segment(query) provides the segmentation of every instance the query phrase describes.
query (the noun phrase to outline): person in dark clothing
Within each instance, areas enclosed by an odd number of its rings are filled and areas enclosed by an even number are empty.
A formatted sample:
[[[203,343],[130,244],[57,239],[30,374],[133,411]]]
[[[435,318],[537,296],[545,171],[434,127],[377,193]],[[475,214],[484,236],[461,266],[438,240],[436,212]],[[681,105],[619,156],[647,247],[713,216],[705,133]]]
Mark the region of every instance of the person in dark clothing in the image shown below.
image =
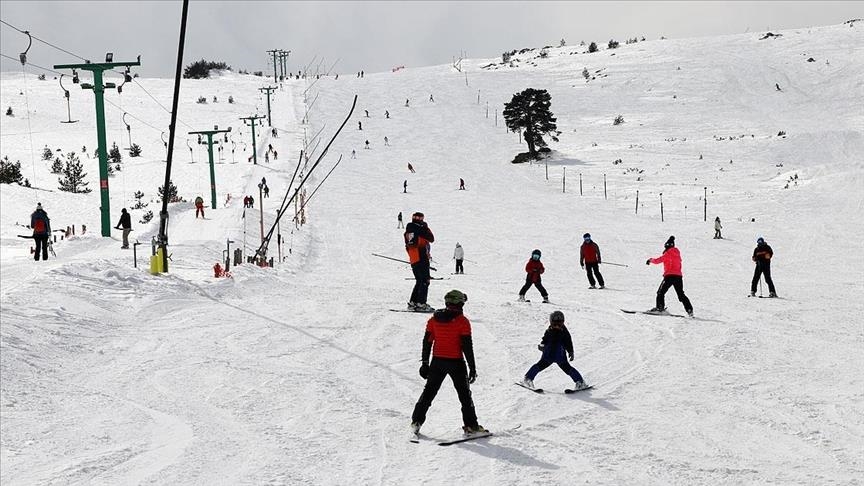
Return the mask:
[[[525,268],[527,274],[526,277],[526,282],[519,292],[519,301],[525,301],[525,294],[533,284],[540,292],[544,303],[549,303],[548,294],[541,281],[541,276],[545,271],[544,265],[540,262],[541,252],[539,249],[534,249],[532,253],[531,258]]]
[[[756,264],[753,278],[751,284],[751,288],[750,297],[755,296],[757,285],[760,281],[763,275],[768,286],[770,298],[776,298],[777,296],[771,275],[770,263],[773,256],[773,249],[765,242],[764,238],[760,237],[757,240],[757,246],[754,250],[752,259]]]
[[[488,432],[478,422],[474,405],[471,395],[470,384],[474,383],[477,377],[470,322],[463,314],[463,308],[468,296],[457,290],[452,290],[444,296],[445,308],[436,311],[427,323],[422,345],[420,376],[426,380],[426,385],[413,410],[411,428],[412,433],[418,434],[421,427],[426,420],[426,415],[445,378],[449,376],[454,384],[461,406],[464,433],[468,435]]]
[[[460,183],[459,190],[465,190],[465,184],[464,179],[460,178]]]
[[[195,200],[196,214],[196,220],[198,217],[200,213],[201,218],[204,218],[204,202],[202,197],[198,196]]]
[[[48,260],[48,248],[51,231],[50,226],[50,219],[47,214],[43,209],[41,203],[37,203],[37,208],[31,215],[31,219],[30,226],[33,231],[33,237],[35,244],[35,250],[34,257],[35,261],[40,261],[40,254],[43,260]]]
[[[657,291],[655,307],[647,312],[660,314],[666,313],[665,302],[665,293],[673,286],[675,290],[678,298],[683,305],[688,315],[693,318],[693,308],[689,299],[685,294],[683,288],[683,278],[680,252],[675,246],[675,237],[671,235],[664,245],[664,253],[659,257],[646,259],[646,265],[663,263],[664,267],[663,280]]]
[[[715,225],[715,232],[714,239],[722,239],[722,235],[721,233],[722,227],[721,222],[719,216],[715,218],[714,227]]]
[[[407,180],[404,180],[403,183],[403,193],[407,193]]]
[[[119,221],[115,229],[122,229],[123,233],[123,243],[120,249],[128,249],[129,247],[128,236],[131,231],[131,217],[126,208],[121,209],[121,216]]]
[[[402,228],[404,227],[403,223],[403,219],[402,212],[400,211],[397,216],[398,223],[397,226],[397,230],[398,228]]]
[[[412,216],[412,221],[406,225],[403,237],[414,277],[415,283],[408,304],[408,310],[413,310],[419,312],[431,312],[435,310],[427,302],[430,277],[430,243],[434,242],[434,236],[424,220],[424,213],[416,212]]]
[[[530,368],[523,379],[522,384],[527,387],[533,389],[534,385],[533,381],[537,374],[550,366],[554,363],[574,381],[574,388],[578,391],[587,387],[581,374],[567,362],[574,360],[574,354],[571,336],[564,323],[565,319],[564,314],[560,311],[555,311],[550,314],[549,325],[538,348],[542,353],[541,359]]]
[[[604,280],[599,270],[599,266],[601,263],[601,256],[599,246],[591,238],[589,233],[583,234],[583,243],[580,249],[580,266],[586,270],[589,283],[591,289],[596,288],[594,275],[595,274],[601,290],[605,288]]]

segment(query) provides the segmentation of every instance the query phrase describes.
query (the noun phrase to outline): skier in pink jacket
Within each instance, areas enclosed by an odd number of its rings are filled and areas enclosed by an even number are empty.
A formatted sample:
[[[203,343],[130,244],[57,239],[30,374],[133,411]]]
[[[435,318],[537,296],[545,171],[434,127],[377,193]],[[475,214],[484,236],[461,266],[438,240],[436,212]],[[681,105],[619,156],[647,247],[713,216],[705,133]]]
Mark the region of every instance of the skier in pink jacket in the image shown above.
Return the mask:
[[[660,257],[646,259],[646,265],[663,263],[664,267],[663,279],[657,291],[656,302],[655,307],[647,312],[660,314],[667,313],[665,305],[665,294],[671,286],[675,289],[678,299],[683,305],[688,315],[693,318],[693,308],[691,302],[685,294],[683,288],[683,282],[681,258],[679,250],[675,246],[675,237],[671,235],[664,245],[664,252]]]

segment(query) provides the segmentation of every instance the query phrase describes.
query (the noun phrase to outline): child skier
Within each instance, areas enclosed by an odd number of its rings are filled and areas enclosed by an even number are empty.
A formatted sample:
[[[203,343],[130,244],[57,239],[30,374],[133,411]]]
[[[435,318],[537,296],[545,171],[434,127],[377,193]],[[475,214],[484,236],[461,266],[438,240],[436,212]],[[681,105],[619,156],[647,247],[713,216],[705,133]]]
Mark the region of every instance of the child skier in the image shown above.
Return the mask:
[[[527,272],[525,285],[520,289],[518,301],[525,302],[525,294],[533,284],[540,292],[544,303],[549,303],[548,294],[541,282],[541,276],[545,271],[544,265],[540,262],[541,252],[539,249],[534,249],[530,259],[526,265],[525,270]]]
[[[464,250],[458,241],[454,250],[455,270],[455,274],[464,274],[463,262],[464,258]]]
[[[647,312],[652,313],[661,314],[666,313],[665,300],[665,294],[670,287],[674,287],[679,300],[683,305],[688,315],[693,318],[693,308],[691,303],[683,290],[683,282],[681,258],[679,250],[675,246],[675,237],[671,235],[664,245],[664,253],[659,257],[646,259],[646,265],[663,263],[664,267],[663,280],[657,291],[656,304],[654,308]]]
[[[715,239],[722,239],[721,231],[722,227],[721,222],[719,216],[715,218],[714,226],[715,230],[714,240]]]
[[[564,314],[560,311],[555,311],[550,314],[549,320],[550,324],[545,333],[538,348],[542,353],[541,359],[528,370],[521,384],[529,388],[534,389],[533,381],[537,374],[555,363],[558,367],[574,380],[574,391],[578,391],[588,387],[580,373],[567,362],[574,360],[574,355],[571,336],[564,323],[565,319]]]

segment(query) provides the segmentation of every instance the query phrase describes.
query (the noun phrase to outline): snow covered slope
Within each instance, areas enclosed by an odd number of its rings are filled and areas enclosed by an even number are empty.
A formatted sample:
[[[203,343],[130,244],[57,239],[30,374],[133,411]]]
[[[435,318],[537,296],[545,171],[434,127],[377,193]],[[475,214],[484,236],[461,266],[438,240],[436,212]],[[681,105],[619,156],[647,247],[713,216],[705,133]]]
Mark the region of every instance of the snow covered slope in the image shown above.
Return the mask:
[[[861,484],[864,435],[864,257],[862,251],[864,204],[864,35],[861,24],[794,30],[760,41],[761,34],[643,42],[590,54],[575,46],[519,54],[513,68],[497,59],[465,61],[462,72],[443,66],[285,82],[272,101],[277,138],[261,133],[258,165],[249,164],[251,133],[237,118],[266,111],[259,78],[226,74],[214,80],[184,81],[173,179],[184,199],[209,198],[206,154],[185,131],[232,126],[234,133],[217,168],[218,205],[199,221],[190,202],[171,205],[172,272],[156,277],[136,268],[116,239],[99,238],[99,196],[59,193],[48,163],[39,160],[43,145],[68,151],[95,148],[92,97],[72,90],[73,125],[65,125],[62,92],[54,82],[3,74],[0,105],[13,107],[16,117],[2,117],[2,154],[18,161],[36,189],[0,186],[0,318],[0,478],[3,484],[600,484]],[[424,384],[417,374],[425,316],[387,311],[404,306],[411,289],[409,266],[373,257],[373,253],[405,258],[396,213],[422,211],[436,236],[433,252],[442,281],[432,281],[429,302],[436,306],[451,287],[469,294],[465,312],[473,325],[479,376],[472,389],[480,423],[502,435],[449,448],[407,443],[409,416]],[[259,237],[257,183],[266,176],[272,197],[263,201],[266,222],[271,222],[304,142],[321,130],[319,152],[346,115],[354,94],[360,95],[356,112],[310,182],[317,184],[341,153],[344,160],[309,204],[305,226],[282,222],[286,260],[272,269],[240,265],[229,279],[214,279],[211,270],[229,239],[253,249]],[[139,189],[150,202],[164,177],[161,132],[167,125],[170,104],[171,81],[145,79],[108,99],[109,143],[129,144],[121,110],[134,114],[131,138],[144,149],[141,159],[124,158],[123,170],[111,178],[113,219]],[[549,89],[561,135],[547,166],[509,163],[526,146],[502,124],[503,102],[526,87]],[[534,381],[552,393],[537,396],[513,385],[540,356],[536,349],[551,310],[564,311],[576,350],[573,364],[596,389],[577,395],[558,394],[570,381],[554,367]],[[685,289],[698,319],[626,315],[618,310],[651,308],[662,269],[644,265],[673,234],[683,255]],[[23,227],[38,200],[58,227],[87,224],[89,233],[56,243],[58,258],[34,264]],[[773,273],[781,300],[747,299],[756,236],[764,236],[775,250]],[[552,305],[514,302],[532,249],[541,248]],[[459,403],[446,382],[422,431],[433,438],[459,435]],[[601,265],[609,290],[591,291],[578,264],[578,246],[585,231],[595,236],[605,261],[629,267]],[[133,227],[145,255],[156,224],[137,224],[143,210],[133,210]],[[465,275],[450,275],[456,241],[466,250]],[[243,218],[242,195],[254,194],[257,207]],[[713,217],[721,217],[725,239],[713,240]],[[86,159],[91,188],[96,186],[97,164]],[[279,160],[262,161],[268,143],[279,152]],[[666,303],[676,313],[682,309],[671,292]],[[708,190],[708,222],[703,222],[703,193]]]

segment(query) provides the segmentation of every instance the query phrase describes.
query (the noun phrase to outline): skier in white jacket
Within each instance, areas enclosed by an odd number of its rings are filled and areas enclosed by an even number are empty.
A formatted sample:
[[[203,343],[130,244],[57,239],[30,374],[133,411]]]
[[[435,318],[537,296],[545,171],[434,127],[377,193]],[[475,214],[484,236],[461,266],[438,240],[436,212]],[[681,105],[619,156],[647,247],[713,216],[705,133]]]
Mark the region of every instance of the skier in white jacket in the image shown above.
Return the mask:
[[[456,261],[455,274],[464,274],[463,264],[464,256],[464,251],[461,245],[457,241],[453,257]]]

